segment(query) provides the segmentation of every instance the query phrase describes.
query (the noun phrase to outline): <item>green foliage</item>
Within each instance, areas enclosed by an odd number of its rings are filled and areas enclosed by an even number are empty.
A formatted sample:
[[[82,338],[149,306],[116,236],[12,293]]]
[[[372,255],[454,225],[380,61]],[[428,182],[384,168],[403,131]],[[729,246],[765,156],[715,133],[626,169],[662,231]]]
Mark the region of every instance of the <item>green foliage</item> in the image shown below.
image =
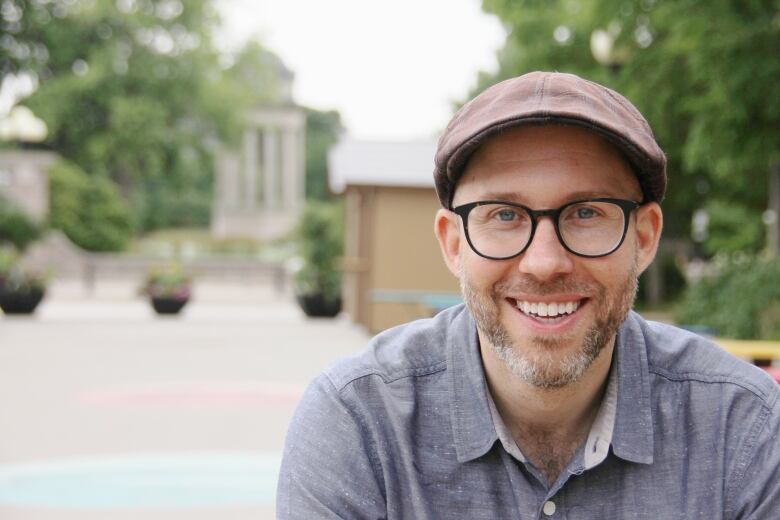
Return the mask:
[[[733,253],[741,251],[752,252],[759,251],[765,239],[764,226],[759,212],[750,210],[742,206],[737,206],[714,199],[706,202],[705,208],[709,217],[708,232],[708,237],[704,245],[706,250],[710,254],[715,254],[719,252],[728,253]]]
[[[0,47],[0,72],[22,71],[34,74],[40,81],[39,89],[24,102],[48,125],[49,136],[45,144],[92,175],[112,180],[135,214],[142,229],[208,223],[213,186],[213,154],[218,143],[237,144],[245,111],[257,103],[278,103],[278,59],[257,43],[249,43],[229,67],[211,42],[218,23],[213,0],[50,0],[44,1],[4,0],[0,26],[3,31],[3,43]]]
[[[780,339],[780,323],[775,319],[780,308],[780,262],[770,258],[760,258],[743,255],[724,256],[716,258],[717,274],[711,277],[706,278],[691,286],[682,300],[676,319],[679,323],[704,325],[715,329],[720,336],[747,339]]]
[[[39,237],[41,233],[40,226],[29,217],[25,212],[18,208],[10,201],[0,195],[0,246],[5,242],[13,245],[17,248],[21,250],[25,249],[28,245]]]
[[[185,300],[189,298],[191,294],[191,287],[192,277],[184,271],[181,265],[175,262],[173,262],[164,266],[160,266],[150,269],[144,286],[142,292],[147,295],[154,298],[170,298],[174,299]]]
[[[49,172],[50,188],[50,227],[62,230],[74,243],[85,249],[93,251],[117,251],[125,247],[133,231],[131,216],[112,182],[105,178],[91,177],[71,163],[61,162],[52,167]]]
[[[207,227],[210,219],[212,198],[209,191],[198,189],[192,186],[186,186],[177,191],[164,182],[154,182],[146,186],[138,206],[138,223],[140,229],[149,230],[184,227]]]
[[[327,154],[329,149],[338,141],[339,135],[343,130],[339,113],[335,111],[318,111],[311,109],[306,109],[306,195],[308,199],[324,200],[328,198],[330,192],[327,182]]]
[[[659,252],[654,262],[660,262],[661,278],[663,285],[661,289],[663,300],[668,301],[674,301],[682,294],[686,287],[687,283],[684,275],[677,263],[673,255],[665,254]],[[649,271],[647,270],[640,276],[637,297],[638,304],[643,305],[651,303],[648,288],[648,283]]]
[[[258,105],[275,105],[287,102],[284,98],[283,85],[284,80],[292,81],[292,72],[288,70],[277,56],[265,48],[258,41],[249,41],[236,55],[233,64],[224,71],[224,81],[220,87],[228,92],[232,101],[240,103],[246,107]]]
[[[19,257],[18,250],[13,246],[5,244],[0,244],[0,283],[5,278],[14,266],[18,263]]]
[[[344,219],[342,205],[337,203],[311,202],[305,208],[298,225],[297,234],[299,248],[298,252],[302,261],[302,267],[293,275],[297,292],[303,295],[320,294],[330,299],[338,298],[341,293],[341,273],[339,262],[343,255]]]
[[[666,236],[688,237],[692,212],[701,206],[703,196],[713,192],[747,217],[767,207],[767,177],[772,166],[780,162],[777,130],[780,126],[780,62],[777,58],[780,39],[780,4],[775,1],[735,2],[725,0],[697,1],[619,0],[483,0],[484,9],[497,15],[510,31],[504,48],[499,52],[499,72],[480,75],[478,90],[505,78],[533,70],[553,70],[576,73],[606,85],[628,96],[648,119],[669,159],[670,190],[664,203]],[[597,62],[589,46],[594,31],[605,31],[614,41],[606,63]],[[713,243],[728,239],[729,229],[713,229]]]

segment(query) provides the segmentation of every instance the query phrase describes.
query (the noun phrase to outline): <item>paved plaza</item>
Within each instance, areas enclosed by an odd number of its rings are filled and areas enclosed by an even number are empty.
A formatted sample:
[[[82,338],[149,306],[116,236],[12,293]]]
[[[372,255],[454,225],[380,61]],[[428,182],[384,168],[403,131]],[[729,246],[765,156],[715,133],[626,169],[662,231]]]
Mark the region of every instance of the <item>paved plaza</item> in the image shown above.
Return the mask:
[[[291,294],[278,294],[267,286],[235,283],[196,286],[194,299],[180,317],[157,317],[129,283],[100,283],[88,292],[77,281],[56,283],[33,317],[0,317],[0,516],[3,520],[182,519],[244,520],[273,518],[273,491],[286,427],[297,401],[307,382],[332,360],[362,348],[369,337],[343,316],[333,320],[306,319],[294,304]]]

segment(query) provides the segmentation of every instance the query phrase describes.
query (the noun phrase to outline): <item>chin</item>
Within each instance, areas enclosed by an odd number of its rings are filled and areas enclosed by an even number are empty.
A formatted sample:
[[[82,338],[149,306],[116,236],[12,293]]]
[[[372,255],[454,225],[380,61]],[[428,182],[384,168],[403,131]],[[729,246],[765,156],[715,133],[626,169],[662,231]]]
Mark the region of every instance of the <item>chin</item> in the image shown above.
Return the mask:
[[[509,338],[488,338],[491,350],[505,365],[511,373],[520,379],[538,388],[547,389],[561,388],[580,381],[597,358],[609,343],[611,338],[604,338],[601,333],[587,335],[581,342],[573,343],[574,337],[558,337],[544,336],[532,337],[522,341],[502,341]]]

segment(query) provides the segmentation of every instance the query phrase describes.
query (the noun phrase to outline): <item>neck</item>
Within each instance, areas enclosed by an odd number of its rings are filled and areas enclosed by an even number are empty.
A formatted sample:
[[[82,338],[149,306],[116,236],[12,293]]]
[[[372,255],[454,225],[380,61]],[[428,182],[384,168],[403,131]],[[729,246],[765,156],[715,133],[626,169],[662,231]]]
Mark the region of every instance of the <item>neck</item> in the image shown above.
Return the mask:
[[[614,336],[579,380],[559,388],[542,388],[532,385],[513,374],[502,360],[498,359],[485,339],[480,337],[482,356],[489,388],[497,408],[505,424],[514,437],[522,436],[522,432],[555,432],[556,437],[573,439],[587,435],[600,405],[610,369],[614,347]]]

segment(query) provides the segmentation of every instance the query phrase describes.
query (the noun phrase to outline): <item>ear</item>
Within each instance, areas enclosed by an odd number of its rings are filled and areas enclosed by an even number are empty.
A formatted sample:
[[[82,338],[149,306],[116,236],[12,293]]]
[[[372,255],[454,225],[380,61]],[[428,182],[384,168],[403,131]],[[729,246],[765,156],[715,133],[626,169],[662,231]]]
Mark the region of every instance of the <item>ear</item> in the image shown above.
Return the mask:
[[[449,269],[456,277],[460,277],[460,257],[461,237],[459,217],[454,213],[446,209],[439,209],[435,215],[434,231],[439,243],[445,263]]]
[[[637,259],[640,274],[648,267],[655,257],[658,247],[661,235],[663,224],[663,215],[660,206],[655,202],[651,202],[643,205],[637,209],[636,215]]]

